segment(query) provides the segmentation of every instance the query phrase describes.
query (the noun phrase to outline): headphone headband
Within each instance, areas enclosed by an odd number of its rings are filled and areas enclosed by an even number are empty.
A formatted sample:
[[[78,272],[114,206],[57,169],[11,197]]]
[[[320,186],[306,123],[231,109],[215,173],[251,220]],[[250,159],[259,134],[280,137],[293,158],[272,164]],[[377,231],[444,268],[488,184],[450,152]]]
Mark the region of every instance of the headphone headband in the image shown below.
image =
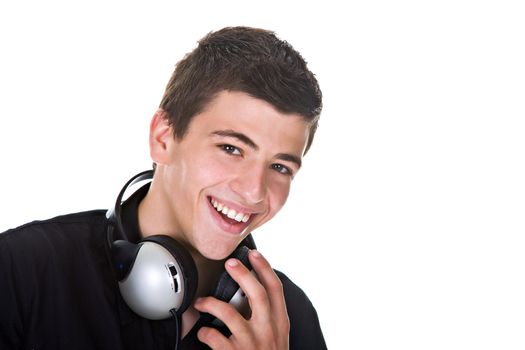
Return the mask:
[[[133,185],[142,181],[149,180],[153,179],[153,170],[148,170],[143,172],[139,173],[131,178],[123,187],[120,192],[116,200],[114,207],[107,212],[106,215],[107,218],[110,222],[112,227],[108,228],[110,238],[109,236],[110,243],[114,240],[113,233],[115,226],[126,241],[129,240],[123,226],[121,216],[122,200],[127,190]]]

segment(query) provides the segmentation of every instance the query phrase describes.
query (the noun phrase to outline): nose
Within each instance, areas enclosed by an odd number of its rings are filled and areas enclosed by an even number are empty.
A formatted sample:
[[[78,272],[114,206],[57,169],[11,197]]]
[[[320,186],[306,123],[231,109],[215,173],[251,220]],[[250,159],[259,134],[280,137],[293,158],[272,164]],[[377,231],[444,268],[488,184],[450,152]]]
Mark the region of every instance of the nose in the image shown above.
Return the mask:
[[[241,197],[248,204],[257,204],[263,201],[266,195],[267,189],[266,169],[264,166],[254,165],[244,167],[230,183],[231,189]]]

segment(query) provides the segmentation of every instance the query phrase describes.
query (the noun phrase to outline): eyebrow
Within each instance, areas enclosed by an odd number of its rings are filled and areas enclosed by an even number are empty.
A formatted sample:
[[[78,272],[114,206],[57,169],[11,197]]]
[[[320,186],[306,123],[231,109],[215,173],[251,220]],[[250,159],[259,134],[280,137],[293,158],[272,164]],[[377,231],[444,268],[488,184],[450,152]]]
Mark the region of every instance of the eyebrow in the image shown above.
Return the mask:
[[[258,150],[259,148],[249,137],[244,134],[231,130],[219,130],[212,132],[211,135],[214,135],[226,137],[231,137],[235,138],[244,143],[254,150]]]
[[[280,153],[276,155],[276,158],[282,160],[292,162],[296,164],[298,168],[300,168],[302,164],[302,162],[300,158],[296,156],[290,154],[284,153]]]
[[[233,130],[218,130],[211,132],[211,135],[226,137],[232,137],[237,139],[251,148],[255,150],[259,150],[258,145],[246,135],[242,133],[237,132]],[[280,153],[275,156],[278,159],[294,163],[300,168],[302,164],[302,160],[298,157],[294,155],[286,153]]]

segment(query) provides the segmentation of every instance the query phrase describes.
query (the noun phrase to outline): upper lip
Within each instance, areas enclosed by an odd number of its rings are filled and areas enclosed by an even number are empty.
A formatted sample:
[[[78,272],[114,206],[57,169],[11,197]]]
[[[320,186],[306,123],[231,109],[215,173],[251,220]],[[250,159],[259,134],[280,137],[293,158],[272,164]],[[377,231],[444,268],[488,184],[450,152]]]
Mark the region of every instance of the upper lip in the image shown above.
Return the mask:
[[[260,212],[256,208],[252,208],[237,204],[237,203],[226,200],[213,196],[209,196],[209,198],[223,204],[224,205],[228,207],[228,209],[232,209],[239,213],[247,214],[252,215],[259,213]]]

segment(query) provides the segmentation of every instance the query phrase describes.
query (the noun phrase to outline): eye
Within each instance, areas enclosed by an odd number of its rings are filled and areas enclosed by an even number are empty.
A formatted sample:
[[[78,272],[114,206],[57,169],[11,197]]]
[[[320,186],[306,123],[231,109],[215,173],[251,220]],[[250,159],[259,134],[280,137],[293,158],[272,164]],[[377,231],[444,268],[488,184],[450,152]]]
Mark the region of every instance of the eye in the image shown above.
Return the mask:
[[[241,150],[238,148],[229,144],[222,144],[218,146],[226,153],[233,155],[242,155]]]
[[[287,175],[293,175],[293,173],[291,169],[290,168],[278,163],[271,165],[271,168],[282,174]]]

